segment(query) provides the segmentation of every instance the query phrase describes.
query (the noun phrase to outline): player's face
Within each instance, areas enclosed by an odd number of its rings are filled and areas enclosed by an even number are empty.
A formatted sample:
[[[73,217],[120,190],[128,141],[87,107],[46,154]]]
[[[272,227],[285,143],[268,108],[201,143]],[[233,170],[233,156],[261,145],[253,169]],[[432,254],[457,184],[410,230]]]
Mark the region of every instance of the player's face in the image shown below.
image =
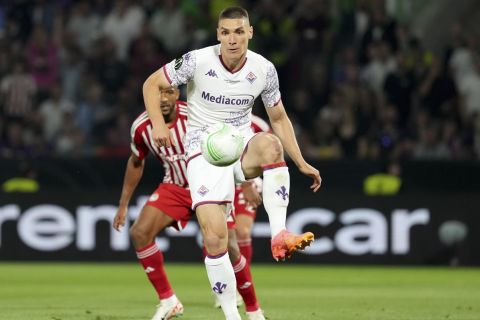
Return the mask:
[[[160,91],[160,93],[161,101],[160,106],[162,114],[164,117],[166,121],[171,120],[175,113],[175,108],[176,102],[179,97],[179,90],[175,88],[171,87],[166,89]]]
[[[248,48],[248,41],[253,37],[253,28],[249,24],[248,20],[244,18],[238,19],[223,19],[219,20],[217,31],[217,38],[221,45],[221,49],[222,57],[228,60],[239,60],[244,57]]]

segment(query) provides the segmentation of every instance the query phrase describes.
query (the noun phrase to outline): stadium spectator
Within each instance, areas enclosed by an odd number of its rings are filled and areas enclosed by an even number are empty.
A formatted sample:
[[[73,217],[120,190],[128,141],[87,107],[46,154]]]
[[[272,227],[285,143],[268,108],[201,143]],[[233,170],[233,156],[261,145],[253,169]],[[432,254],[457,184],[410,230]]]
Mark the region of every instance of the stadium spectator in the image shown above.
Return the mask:
[[[74,106],[72,102],[61,97],[62,93],[61,87],[57,84],[55,84],[51,87],[49,96],[40,106],[38,112],[40,126],[43,130],[43,136],[46,142],[49,143],[53,142],[59,133],[65,113],[72,113],[74,110]]]
[[[45,99],[51,86],[58,81],[59,75],[59,48],[52,38],[47,32],[44,27],[40,25],[36,25],[26,48],[26,54],[29,71],[34,78],[39,92],[39,100],[41,101]]]
[[[116,58],[123,62],[128,61],[128,51],[133,40],[139,33],[142,25],[145,19],[145,14],[141,7],[136,2],[129,0],[118,0],[114,2],[114,7],[105,18],[103,21],[102,30],[103,34],[111,39],[114,43]]]
[[[66,26],[66,30],[70,39],[72,39],[78,47],[81,55],[87,56],[90,54],[91,46],[93,42],[99,35],[100,26],[102,21],[100,16],[93,11],[91,3],[88,1],[83,0],[74,4],[71,10],[70,17],[67,21]]]
[[[33,112],[37,90],[37,86],[32,75],[26,71],[26,67],[23,60],[14,60],[11,72],[1,79],[0,86],[0,103],[3,107],[2,113],[7,121],[12,120],[26,120],[30,118]]]
[[[162,6],[157,8],[150,19],[150,26],[153,34],[156,38],[165,48],[169,54],[174,56],[184,51],[188,45],[188,35],[186,38],[186,17],[178,4],[178,1],[174,0],[164,0]],[[157,65],[163,65],[160,61]]]

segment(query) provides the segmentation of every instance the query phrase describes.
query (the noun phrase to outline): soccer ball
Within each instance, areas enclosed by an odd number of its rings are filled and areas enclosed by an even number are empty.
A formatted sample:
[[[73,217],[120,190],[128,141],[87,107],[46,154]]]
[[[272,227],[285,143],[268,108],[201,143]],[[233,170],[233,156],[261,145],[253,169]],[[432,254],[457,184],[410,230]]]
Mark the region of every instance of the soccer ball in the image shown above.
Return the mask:
[[[231,165],[239,159],[242,154],[244,147],[243,135],[234,127],[225,123],[218,123],[207,128],[201,142],[201,148],[203,156],[208,162],[216,166],[220,166],[222,167]]]

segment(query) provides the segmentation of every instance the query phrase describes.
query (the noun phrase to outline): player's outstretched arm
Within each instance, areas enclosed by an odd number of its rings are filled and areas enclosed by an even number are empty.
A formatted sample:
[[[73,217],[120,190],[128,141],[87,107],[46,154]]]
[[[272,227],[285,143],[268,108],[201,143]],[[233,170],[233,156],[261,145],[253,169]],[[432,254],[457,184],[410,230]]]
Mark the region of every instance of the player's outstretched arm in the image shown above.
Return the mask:
[[[160,109],[160,97],[161,91],[170,87],[169,83],[165,76],[163,69],[161,68],[149,76],[143,85],[143,94],[145,106],[150,120],[151,120],[153,128],[152,135],[154,142],[158,147],[164,146],[171,147],[171,141],[169,129],[166,125]]]
[[[273,131],[278,137],[287,153],[299,169],[303,174],[312,178],[313,182],[310,187],[315,193],[319,190],[322,180],[318,170],[306,162],[302,155],[296,139],[292,124],[285,111],[282,101],[281,101],[275,106],[266,108]]]
[[[143,174],[144,164],[144,159],[141,160],[133,154],[129,158],[127,164],[125,172],[121,196],[118,209],[113,221],[113,228],[118,231],[120,231],[120,227],[124,226],[125,222],[125,218],[128,210],[128,206],[133,193],[135,190]]]

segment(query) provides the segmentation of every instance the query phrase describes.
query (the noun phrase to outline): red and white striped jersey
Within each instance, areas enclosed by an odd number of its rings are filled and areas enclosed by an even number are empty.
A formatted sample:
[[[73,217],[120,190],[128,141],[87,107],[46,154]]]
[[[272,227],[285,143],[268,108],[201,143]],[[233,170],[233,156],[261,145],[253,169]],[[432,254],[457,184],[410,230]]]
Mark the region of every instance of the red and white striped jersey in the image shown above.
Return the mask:
[[[272,132],[272,131],[269,125],[266,121],[259,117],[253,114],[252,113],[251,126],[252,130],[253,128],[254,133],[265,132]]]
[[[168,183],[175,184],[182,187],[188,187],[187,174],[187,167],[185,159],[185,152],[183,144],[183,138],[186,132],[187,112],[187,106],[185,102],[181,101],[177,101],[176,108],[177,117],[173,124],[169,126],[170,131],[173,138],[173,147],[161,147],[159,148],[152,143],[152,125],[150,120],[146,111],[141,114],[133,123],[131,129],[131,151],[140,159],[144,159],[150,151],[162,164],[165,172],[163,183]]]

